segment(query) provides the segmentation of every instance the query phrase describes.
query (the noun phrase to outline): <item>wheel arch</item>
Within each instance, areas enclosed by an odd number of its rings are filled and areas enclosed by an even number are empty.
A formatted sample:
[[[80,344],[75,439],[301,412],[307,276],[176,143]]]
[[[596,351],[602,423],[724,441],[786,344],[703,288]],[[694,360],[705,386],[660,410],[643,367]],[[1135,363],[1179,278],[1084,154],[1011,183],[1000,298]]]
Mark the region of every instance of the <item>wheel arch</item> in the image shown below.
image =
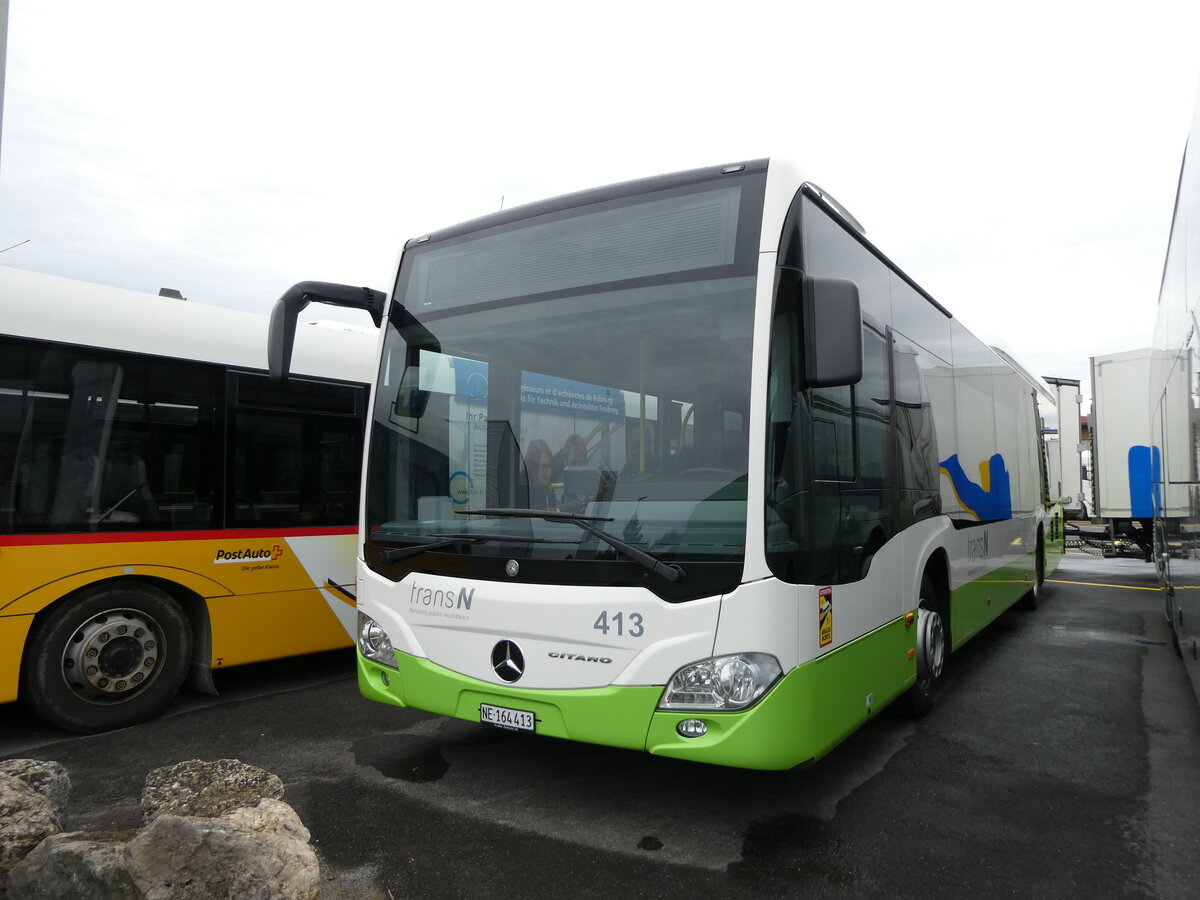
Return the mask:
[[[194,690],[211,695],[217,694],[211,675],[212,643],[212,631],[207,599],[196,591],[176,581],[151,575],[135,576],[125,576],[129,580],[154,586],[166,591],[182,609],[189,622],[192,640],[188,673],[185,684]]]
[[[919,589],[921,578],[928,575],[937,593],[939,613],[945,620],[948,640],[953,635],[952,610],[950,587],[950,567],[948,554],[943,547],[936,547],[926,560],[921,570],[920,577],[917,584]],[[953,649],[952,638],[951,649]]]
[[[877,523],[872,529],[866,540],[862,543],[859,553],[859,560],[860,578],[865,578],[874,555],[887,544],[888,538],[882,526]]]
[[[29,643],[41,624],[57,610],[83,593],[94,589],[118,587],[122,584],[151,586],[163,591],[180,607],[189,624],[192,641],[186,685],[203,693],[216,694],[211,677],[212,634],[208,606],[205,597],[193,589],[174,580],[150,574],[128,574],[124,571],[74,586],[38,610],[26,635],[21,657],[21,673],[19,693],[23,693]]]

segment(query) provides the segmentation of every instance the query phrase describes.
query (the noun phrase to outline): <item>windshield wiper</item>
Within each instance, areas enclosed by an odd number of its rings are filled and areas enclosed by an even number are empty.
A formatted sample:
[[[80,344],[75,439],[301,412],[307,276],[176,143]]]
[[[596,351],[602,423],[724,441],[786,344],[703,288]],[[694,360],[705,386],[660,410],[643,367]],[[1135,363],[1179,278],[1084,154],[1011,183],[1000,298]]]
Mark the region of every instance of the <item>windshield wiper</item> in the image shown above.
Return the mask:
[[[429,551],[465,543],[481,543],[491,541],[509,541],[514,542],[572,544],[577,542],[568,540],[541,538],[525,535],[491,534],[486,535],[462,533],[463,534],[435,534],[430,536],[440,540],[408,546],[391,548],[383,551],[376,557],[376,561],[385,564],[393,563]]]
[[[673,583],[681,581],[685,578],[685,570],[676,564],[668,563],[601,530],[592,526],[591,522],[612,522],[613,518],[555,511],[515,508],[484,508],[467,510],[454,510],[457,515],[477,515],[495,517],[526,518],[537,518],[548,522],[573,524],[602,541],[629,559],[641,565],[649,571]]]

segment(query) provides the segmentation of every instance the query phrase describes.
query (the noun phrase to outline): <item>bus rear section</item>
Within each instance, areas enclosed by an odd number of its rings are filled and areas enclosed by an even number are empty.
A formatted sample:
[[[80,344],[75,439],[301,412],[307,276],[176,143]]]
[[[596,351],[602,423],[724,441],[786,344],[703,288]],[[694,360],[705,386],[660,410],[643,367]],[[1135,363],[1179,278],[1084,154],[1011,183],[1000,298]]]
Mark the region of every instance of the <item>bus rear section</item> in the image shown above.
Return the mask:
[[[328,578],[345,587],[353,582],[361,458],[367,391],[361,361],[374,337],[302,332],[295,377],[278,385],[261,370],[265,317],[12,270],[0,270],[0,581],[0,703],[22,699],[43,718],[68,730],[93,731],[135,723],[161,709],[189,677],[194,685],[211,690],[211,669],[349,645],[355,611],[338,593],[321,588]]]

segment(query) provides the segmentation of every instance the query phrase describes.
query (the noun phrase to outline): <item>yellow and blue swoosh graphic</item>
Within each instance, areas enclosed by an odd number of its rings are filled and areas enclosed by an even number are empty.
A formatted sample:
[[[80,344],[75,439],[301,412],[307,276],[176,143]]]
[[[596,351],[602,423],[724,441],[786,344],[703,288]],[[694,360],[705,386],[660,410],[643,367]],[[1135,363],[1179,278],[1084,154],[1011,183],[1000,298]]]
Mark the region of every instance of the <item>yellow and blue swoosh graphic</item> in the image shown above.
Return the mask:
[[[997,453],[979,464],[980,483],[976,483],[970,480],[956,454],[939,463],[940,471],[949,478],[960,507],[982,522],[1012,519],[1012,514],[1010,477],[1001,454]]]

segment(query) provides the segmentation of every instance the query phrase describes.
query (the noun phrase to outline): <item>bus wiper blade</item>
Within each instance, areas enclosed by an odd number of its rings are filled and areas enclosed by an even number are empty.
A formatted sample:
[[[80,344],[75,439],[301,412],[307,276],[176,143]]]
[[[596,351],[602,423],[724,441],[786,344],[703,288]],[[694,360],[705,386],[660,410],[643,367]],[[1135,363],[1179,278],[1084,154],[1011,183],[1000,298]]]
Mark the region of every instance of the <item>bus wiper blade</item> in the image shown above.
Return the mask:
[[[425,543],[393,548],[381,551],[376,558],[376,562],[387,564],[393,563],[432,550],[456,545],[470,541],[478,542],[481,538],[461,536],[462,537],[447,538]]]
[[[575,541],[563,539],[540,538],[527,535],[495,534],[482,535],[478,534],[460,533],[462,534],[440,534],[430,535],[440,540],[404,547],[398,547],[382,551],[376,559],[381,563],[390,564],[428,551],[465,543],[482,543],[490,541],[503,541],[548,544],[575,544]]]
[[[573,524],[592,535],[651,572],[673,583],[684,580],[685,570],[676,564],[668,563],[605,532],[594,527],[589,523],[614,521],[612,518],[560,512],[552,510],[537,510],[513,508],[483,508],[468,510],[455,510],[456,514],[522,518],[538,518],[551,523],[562,522]]]
[[[477,509],[455,510],[455,515],[476,515],[497,517],[552,519],[556,520],[579,521],[599,521],[603,522],[614,521],[612,518],[579,514],[546,509],[510,508],[479,508]]]
[[[574,544],[578,542],[567,539],[545,538],[528,535],[488,533],[490,534],[463,533],[459,534],[433,535],[437,537],[442,537],[451,542],[460,541],[477,542],[502,541],[547,544]]]
[[[675,564],[665,562],[650,554],[590,525],[585,517],[564,518],[547,515],[546,521],[566,521],[574,524],[644,567],[653,574],[657,575],[672,583],[682,581],[685,575],[683,568]]]

